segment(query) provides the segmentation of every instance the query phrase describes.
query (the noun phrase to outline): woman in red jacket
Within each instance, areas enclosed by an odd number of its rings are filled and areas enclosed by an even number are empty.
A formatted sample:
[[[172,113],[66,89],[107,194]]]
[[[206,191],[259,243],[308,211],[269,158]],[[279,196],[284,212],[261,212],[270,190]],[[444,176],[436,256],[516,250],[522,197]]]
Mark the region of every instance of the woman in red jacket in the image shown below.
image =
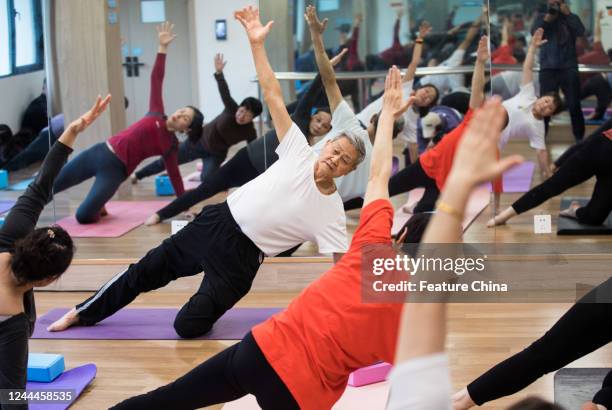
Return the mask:
[[[185,193],[178,165],[177,154],[178,141],[174,132],[187,133],[198,138],[202,130],[203,116],[199,110],[194,107],[188,106],[180,109],[170,116],[165,116],[162,94],[167,48],[176,36],[172,33],[173,25],[167,22],[158,27],[159,47],[157,56],[151,76],[151,88],[149,112],[140,120],[103,143],[99,143],[84,151],[71,161],[63,168],[54,185],[54,193],[58,193],[95,176],[95,181],[89,193],[76,212],[76,220],[82,224],[95,223],[105,214],[104,206],[112,197],[120,186],[144,159],[161,155],[175,191],[179,196]]]

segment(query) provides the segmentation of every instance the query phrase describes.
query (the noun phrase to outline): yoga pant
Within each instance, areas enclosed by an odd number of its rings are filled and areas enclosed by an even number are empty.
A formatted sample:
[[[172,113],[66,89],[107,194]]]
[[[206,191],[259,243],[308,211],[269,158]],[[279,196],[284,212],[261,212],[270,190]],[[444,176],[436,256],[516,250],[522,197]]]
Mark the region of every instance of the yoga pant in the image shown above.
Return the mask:
[[[580,90],[580,81],[577,68],[572,68],[568,69],[544,69],[540,70],[539,78],[540,84],[540,95],[543,96],[550,92],[555,92],[561,89],[566,99],[566,105],[571,117],[572,129],[574,137],[577,141],[581,140],[584,136],[585,129],[584,118],[581,107]],[[548,128],[548,120],[546,124]]]
[[[128,399],[112,408],[116,410],[165,409],[183,410],[200,408],[222,403],[230,402],[252,393],[257,399],[258,405],[264,409],[299,409],[298,405],[288,389],[266,359],[250,332],[249,332],[242,341],[228,348],[204,362],[172,383],[145,394]]]
[[[604,118],[608,107],[612,99],[612,88],[606,78],[605,79],[600,73],[588,79],[582,87],[581,92],[581,99],[584,99],[593,95],[597,97],[597,104],[594,115],[593,120],[600,120]]]
[[[40,132],[36,139],[29,144],[26,148],[10,160],[3,168],[10,172],[14,172],[24,168],[36,162],[43,161],[50,149],[57,139],[49,130],[49,126]]]
[[[188,191],[157,212],[162,220],[168,219],[177,215],[182,212],[187,210],[196,204],[228,189],[241,186],[260,175],[252,164],[249,157],[247,148],[245,147],[237,152],[235,156],[213,173],[208,175],[204,181],[194,190]]]
[[[363,198],[358,197],[344,202],[344,210],[346,211],[363,208],[362,207],[364,202]]]
[[[555,325],[540,338],[521,352],[500,363],[469,384],[467,388],[472,399],[478,405],[515,393],[523,389],[545,374],[559,369],[609,343],[612,339],[612,288],[612,279],[609,279],[586,295],[558,320]],[[594,397],[594,402],[612,409],[611,391],[612,387],[612,375],[608,373],[603,389]]]
[[[11,317],[1,322],[0,323],[0,389],[9,389],[13,390],[25,388],[26,384],[28,353],[28,345],[29,331],[31,327],[29,320],[26,314],[22,313]],[[16,405],[0,404],[0,410],[28,410],[27,404],[23,405]]]
[[[565,163],[567,159],[571,157],[574,153],[578,152],[584,146],[597,137],[597,135],[612,128],[612,118],[610,118],[597,129],[587,138],[577,142],[569,148],[555,161],[555,165],[559,168]]]
[[[425,173],[420,163],[419,158],[415,163],[410,165],[391,177],[389,184],[389,193],[390,197],[407,192],[413,189],[421,187],[425,189],[424,195],[414,209],[414,213],[429,212],[434,210],[436,202],[440,193],[436,185],[436,182]]]
[[[447,106],[453,108],[458,111],[462,114],[465,115],[469,109],[470,93],[465,92],[461,91],[457,91],[449,94],[443,97],[440,101],[440,105]]]
[[[191,162],[201,158],[203,165],[199,180],[204,181],[206,177],[211,175],[218,169],[226,157],[215,155],[206,150],[200,142],[194,144],[187,140],[179,144],[178,155],[178,161],[179,165]],[[165,170],[165,166],[163,161],[161,158],[138,170],[135,174],[136,178],[140,180],[153,175],[159,174]]]
[[[227,203],[222,203],[205,207],[194,221],[150,251],[138,262],[106,283],[96,294],[76,307],[81,325],[93,325],[110,316],[131,302],[141,293],[158,289],[181,277],[193,276],[203,271],[205,275],[198,290],[181,309],[175,318],[174,327],[178,335],[184,338],[194,338],[207,333],[221,316],[248,293],[259,267],[263,261],[263,254],[253,242],[242,232],[232,216]]]
[[[568,189],[588,180],[595,175],[596,183],[589,203],[585,206],[578,209],[576,213],[576,218],[580,223],[590,225],[599,225],[604,222],[612,210],[612,165],[610,161],[612,157],[612,140],[600,134],[595,134],[586,139],[579,149],[575,151],[551,177],[525,194],[511,206],[519,214],[534,208],[549,199],[562,193]]]
[[[126,168],[124,164],[108,147],[106,143],[98,143],[78,155],[64,166],[56,180],[53,189],[55,195],[69,188],[79,184],[95,176],[95,181],[90,191],[76,212],[76,220],[83,225],[97,222],[100,218],[100,212],[105,205],[113,196],[121,185],[127,178]]]

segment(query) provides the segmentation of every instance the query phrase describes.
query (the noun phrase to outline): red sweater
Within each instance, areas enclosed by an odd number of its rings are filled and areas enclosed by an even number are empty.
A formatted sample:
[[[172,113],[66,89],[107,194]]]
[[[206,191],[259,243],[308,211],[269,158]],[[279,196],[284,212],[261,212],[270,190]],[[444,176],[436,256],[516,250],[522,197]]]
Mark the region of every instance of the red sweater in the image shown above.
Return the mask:
[[[109,143],[117,156],[125,164],[127,173],[129,176],[144,159],[155,156],[162,156],[165,167],[177,196],[184,194],[184,187],[178,165],[178,140],[174,134],[167,130],[162,94],[162,88],[165,70],[166,54],[158,53],[151,76],[151,88],[149,112],[145,117],[109,139]]]

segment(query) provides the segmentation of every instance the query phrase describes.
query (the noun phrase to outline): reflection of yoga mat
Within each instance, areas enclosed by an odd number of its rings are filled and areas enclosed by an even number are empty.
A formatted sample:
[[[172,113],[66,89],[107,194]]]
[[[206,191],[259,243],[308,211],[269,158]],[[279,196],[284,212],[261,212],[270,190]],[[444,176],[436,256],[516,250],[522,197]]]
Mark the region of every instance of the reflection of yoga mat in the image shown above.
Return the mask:
[[[180,339],[173,327],[173,323],[178,310],[174,308],[157,308],[153,309],[129,308],[121,311],[94,326],[84,327],[74,327],[62,332],[47,332],[46,327],[64,315],[69,309],[53,309],[38,319],[32,339],[61,339],[102,340],[173,340]],[[233,308],[220,318],[209,333],[198,339],[215,340],[241,340],[251,328],[267,319],[283,309],[277,308]]]
[[[161,208],[169,203],[166,201],[112,201],[106,204],[109,215],[100,219],[97,223],[83,225],[78,223],[73,215],[59,220],[57,224],[66,229],[71,236],[76,237],[96,237],[113,238],[120,237],[144,223],[147,218]]]
[[[566,409],[580,409],[585,402],[592,400],[594,395],[601,389],[603,381],[610,369],[600,368],[565,368],[556,372],[554,379],[554,397],[555,403]]]
[[[40,404],[40,403],[28,405],[30,410],[61,410],[69,408],[77,399],[84,390],[91,382],[95,378],[97,371],[95,364],[88,364],[66,371],[51,383],[27,382],[27,391],[31,392],[39,391],[43,392],[47,391],[60,390],[65,391],[67,390],[72,391],[73,396],[71,401],[67,403]]]
[[[581,224],[575,219],[559,216],[557,226],[557,235],[612,235],[612,212],[603,224],[598,226]],[[572,201],[576,200],[583,206],[589,202],[590,198],[570,197],[566,197],[561,200],[561,210],[568,208]]]
[[[7,189],[10,191],[25,191],[29,185],[30,183],[34,181],[34,178],[30,178],[25,180],[24,180],[17,183],[9,186]]]
[[[339,400],[332,408],[334,410],[377,409],[385,409],[389,392],[389,386],[388,382],[384,382],[356,388],[348,386]],[[223,405],[223,410],[258,410],[260,409],[253,395],[248,395],[240,399]]]
[[[193,172],[195,173],[190,174],[183,178],[183,183],[185,191],[186,190],[192,190],[198,187],[199,186],[201,182],[200,177],[201,173],[199,172]]]
[[[2,200],[4,201],[0,201],[0,215],[5,213],[7,212],[14,206],[15,202],[16,201],[8,201]]]
[[[534,162],[527,161],[507,171],[503,176],[503,189],[505,193],[524,193],[530,191],[535,166]],[[489,189],[491,192],[491,187],[489,183]]]
[[[489,190],[487,186],[482,186],[475,189],[469,199],[468,202],[463,222],[463,231],[465,232],[472,223],[483,211],[489,204],[491,200]],[[412,216],[412,214],[404,212],[402,208],[405,206],[411,206],[417,203],[421,198],[424,190],[420,189],[411,190],[407,203],[395,211],[394,220],[392,230],[392,235],[395,235]]]

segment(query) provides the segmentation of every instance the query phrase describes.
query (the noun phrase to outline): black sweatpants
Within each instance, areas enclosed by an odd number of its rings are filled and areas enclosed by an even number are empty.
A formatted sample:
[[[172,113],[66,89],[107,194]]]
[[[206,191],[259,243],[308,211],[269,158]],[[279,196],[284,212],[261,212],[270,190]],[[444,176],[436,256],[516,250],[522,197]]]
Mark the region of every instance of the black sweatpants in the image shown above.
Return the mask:
[[[511,206],[519,215],[541,204],[547,200],[562,193],[570,188],[588,180],[593,176],[596,176],[596,182],[591,199],[587,205],[578,209],[576,213],[577,220],[581,223],[591,225],[601,225],[612,211],[612,161],[612,141],[600,133],[589,137],[565,160],[560,168],[548,179],[525,194]]]
[[[30,333],[31,325],[27,315],[23,313],[11,317],[0,323],[0,388],[13,390],[24,389],[26,385],[28,353],[28,340]],[[27,410],[29,405],[9,405],[0,403],[0,410]]]
[[[189,191],[185,193],[157,212],[162,220],[169,219],[190,208],[196,204],[228,189],[241,186],[260,175],[252,164],[249,157],[247,148],[245,147],[240,150],[226,163],[217,170],[208,175],[196,189]]]
[[[523,389],[545,374],[555,371],[609,343],[612,339],[612,281],[611,278],[586,295],[556,322],[554,326],[539,339],[521,352],[500,363],[469,384],[467,388],[472,399],[478,405],[515,393]],[[601,392],[597,393],[593,401],[612,410],[612,372],[606,376]]]
[[[572,129],[574,137],[577,141],[581,140],[584,136],[585,129],[584,118],[581,106],[579,73],[577,68],[569,68],[567,69],[541,69],[539,74],[540,88],[540,95],[544,95],[550,92],[556,92],[560,89],[562,90],[566,100],[566,105],[571,117]],[[546,124],[548,128],[548,120]]]
[[[581,89],[581,99],[587,98],[593,95],[597,97],[597,103],[594,115],[592,119],[595,120],[599,120],[604,118],[608,107],[612,99],[612,88],[608,82],[599,72],[597,74],[587,79]]]
[[[417,205],[414,210],[415,213],[428,212],[433,211],[437,200],[440,193],[436,185],[436,182],[425,173],[420,163],[419,158],[417,161],[392,176],[389,182],[389,191],[390,197],[407,192],[413,189],[421,187],[425,189],[424,195]]]
[[[242,341],[226,349],[198,366],[172,383],[145,394],[133,397],[111,408],[116,410],[165,409],[181,410],[195,409],[235,400],[252,393],[257,399],[259,406],[264,409],[299,409],[299,406],[283,382],[267,361],[253,337],[249,331]]]
[[[198,290],[181,309],[175,318],[174,327],[178,335],[184,338],[198,337],[208,332],[216,321],[229,309],[249,292],[254,278],[263,260],[263,254],[251,240],[243,234],[232,216],[227,203],[222,203],[205,207],[194,221],[150,251],[138,262],[106,283],[95,295],[77,306],[80,325],[92,325],[110,316],[135,299],[139,294],[163,287],[171,281],[181,277],[192,276],[204,271],[205,275]]]

